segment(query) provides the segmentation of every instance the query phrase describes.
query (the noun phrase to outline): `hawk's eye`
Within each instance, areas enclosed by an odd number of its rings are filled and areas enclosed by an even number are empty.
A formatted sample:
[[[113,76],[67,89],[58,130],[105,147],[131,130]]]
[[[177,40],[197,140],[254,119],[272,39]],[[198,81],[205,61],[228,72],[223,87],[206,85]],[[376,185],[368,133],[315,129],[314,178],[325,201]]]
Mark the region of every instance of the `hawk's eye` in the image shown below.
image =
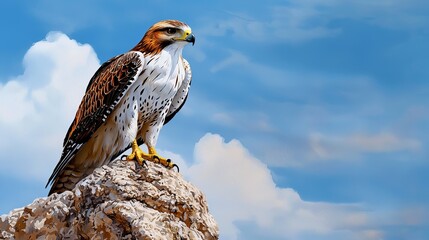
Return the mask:
[[[168,34],[174,34],[178,31],[174,28],[167,28],[166,31]]]

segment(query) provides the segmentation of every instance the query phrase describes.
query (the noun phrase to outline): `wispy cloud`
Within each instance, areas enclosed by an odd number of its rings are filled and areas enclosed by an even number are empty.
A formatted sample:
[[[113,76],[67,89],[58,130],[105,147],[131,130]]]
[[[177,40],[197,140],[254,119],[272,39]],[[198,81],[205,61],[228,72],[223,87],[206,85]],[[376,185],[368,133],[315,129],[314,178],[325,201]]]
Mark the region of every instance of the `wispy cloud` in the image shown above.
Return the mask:
[[[298,0],[293,0],[293,5],[300,8],[309,9],[317,9],[324,12],[331,20],[336,19],[353,19],[384,27],[396,29],[416,29],[423,28],[429,24],[429,18],[425,13],[429,8],[429,4],[425,1],[421,0],[401,1],[388,0],[376,1],[370,1],[348,0],[344,1],[340,0],[330,0],[326,1],[320,0],[306,0],[302,1]]]
[[[356,155],[368,153],[385,153],[401,151],[410,151],[414,152],[420,150],[421,144],[419,140],[398,136],[387,132],[383,133],[373,134],[371,135],[359,133],[346,136],[326,136],[322,134],[312,134],[309,138],[309,144],[314,153],[318,155],[322,159],[336,159],[340,158],[345,159],[352,159],[356,157]]]
[[[367,1],[349,0],[345,1],[337,0],[330,0],[326,1],[320,0],[313,1],[309,0],[302,1],[298,0],[293,0],[286,3],[268,7],[264,5],[243,11],[224,11],[225,18],[219,19],[218,15],[215,17],[205,21],[204,27],[201,32],[207,36],[223,36],[227,34],[248,42],[262,42],[267,44],[274,43],[300,43],[317,39],[334,37],[342,33],[343,27],[337,23],[341,20],[349,20],[362,22],[384,28],[395,29],[423,29],[429,26],[429,18],[426,13],[429,8],[429,4],[421,0],[405,1],[394,1],[390,0],[378,1]],[[201,17],[204,19],[210,18],[208,17]]]
[[[272,66],[235,50],[229,50],[227,56],[211,67],[211,72],[216,75],[233,75],[246,80],[245,84],[238,85],[241,96],[240,101],[246,102],[234,108],[230,105],[236,98],[218,100],[216,111],[198,111],[215,123],[233,127],[238,131],[242,125],[244,129],[236,135],[256,151],[256,155],[272,166],[303,166],[327,159],[365,159],[362,154],[371,153],[381,153],[404,152],[412,155],[420,152],[426,143],[418,131],[427,116],[421,114],[419,104],[426,104],[414,99],[413,93],[405,91],[393,94],[380,86],[376,79],[370,76],[350,74],[324,73],[309,70],[304,72],[294,71],[287,66],[281,68]],[[262,122],[270,131],[263,132],[248,123]],[[402,123],[407,119],[413,119],[414,124]],[[419,111],[422,116],[414,117]]]
[[[331,28],[326,25],[327,21],[319,12],[313,9],[284,7],[279,7],[272,9],[260,9],[258,14],[230,12],[226,12],[227,18],[226,20],[209,21],[202,32],[205,36],[222,36],[231,33],[236,37],[240,39],[245,39],[250,42],[265,42],[269,43],[284,42],[297,42],[326,37],[334,36],[339,33],[339,29]],[[261,19],[260,15],[271,16],[267,19]]]

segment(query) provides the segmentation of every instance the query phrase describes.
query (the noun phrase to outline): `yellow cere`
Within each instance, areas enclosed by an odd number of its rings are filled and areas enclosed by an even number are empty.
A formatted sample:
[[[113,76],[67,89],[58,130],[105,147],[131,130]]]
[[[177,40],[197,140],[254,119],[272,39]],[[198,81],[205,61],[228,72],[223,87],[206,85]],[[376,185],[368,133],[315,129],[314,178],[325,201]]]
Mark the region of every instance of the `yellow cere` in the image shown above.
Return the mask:
[[[177,39],[180,40],[185,40],[187,36],[188,37],[192,32],[190,28],[188,28],[184,30],[184,34],[179,38]]]

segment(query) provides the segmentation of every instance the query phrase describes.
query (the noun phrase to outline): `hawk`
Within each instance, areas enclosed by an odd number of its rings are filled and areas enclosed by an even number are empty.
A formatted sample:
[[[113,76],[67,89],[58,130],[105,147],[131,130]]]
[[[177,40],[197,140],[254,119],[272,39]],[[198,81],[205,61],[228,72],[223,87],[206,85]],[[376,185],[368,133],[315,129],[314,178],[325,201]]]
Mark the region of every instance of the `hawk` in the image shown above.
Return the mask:
[[[101,65],[90,80],[72,123],[64,139],[61,157],[48,181],[47,186],[52,183],[49,194],[62,192],[73,188],[77,182],[88,175],[95,169],[113,160],[126,150],[132,147],[132,153],[125,158],[128,160],[134,160],[142,165],[145,160],[156,162],[170,169],[177,166],[168,159],[162,157],[157,154],[155,147],[161,128],[173,118],[186,101],[191,83],[191,69],[189,64],[182,56],[182,49],[189,43],[195,44],[195,38],[189,26],[182,22],[175,20],[166,20],[157,23],[150,27],[138,44],[128,52],[114,57]],[[139,146],[144,143],[147,147],[149,152],[142,151]]]

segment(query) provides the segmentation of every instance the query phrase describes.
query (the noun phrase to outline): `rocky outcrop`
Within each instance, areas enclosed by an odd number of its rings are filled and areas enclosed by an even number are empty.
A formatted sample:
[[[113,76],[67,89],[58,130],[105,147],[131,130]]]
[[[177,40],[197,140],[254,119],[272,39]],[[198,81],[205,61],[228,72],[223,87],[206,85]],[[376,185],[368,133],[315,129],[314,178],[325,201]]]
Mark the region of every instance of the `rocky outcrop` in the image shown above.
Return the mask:
[[[203,194],[194,186],[182,179],[181,175],[156,164],[148,162],[148,167],[140,166],[134,162],[120,161],[115,161],[110,164],[97,169],[90,175],[78,183],[73,190],[37,199],[31,204],[25,207],[11,211],[8,215],[1,215],[0,220],[0,238],[11,239],[218,239],[218,228],[215,221],[208,211],[207,203]]]

